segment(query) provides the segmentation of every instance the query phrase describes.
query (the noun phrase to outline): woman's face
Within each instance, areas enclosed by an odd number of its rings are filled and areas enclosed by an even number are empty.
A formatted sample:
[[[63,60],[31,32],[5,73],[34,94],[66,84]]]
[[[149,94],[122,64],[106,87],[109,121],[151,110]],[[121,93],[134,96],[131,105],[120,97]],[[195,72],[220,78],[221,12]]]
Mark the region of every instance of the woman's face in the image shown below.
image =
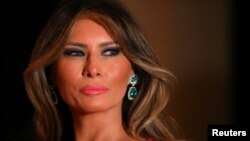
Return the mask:
[[[76,21],[69,35],[69,37],[61,55],[56,64],[56,82],[61,96],[73,112],[76,112],[82,114],[106,111],[112,109],[121,109],[122,101],[125,94],[129,79],[133,72],[130,62],[124,55],[120,47],[110,36],[102,26],[91,20],[85,19]]]

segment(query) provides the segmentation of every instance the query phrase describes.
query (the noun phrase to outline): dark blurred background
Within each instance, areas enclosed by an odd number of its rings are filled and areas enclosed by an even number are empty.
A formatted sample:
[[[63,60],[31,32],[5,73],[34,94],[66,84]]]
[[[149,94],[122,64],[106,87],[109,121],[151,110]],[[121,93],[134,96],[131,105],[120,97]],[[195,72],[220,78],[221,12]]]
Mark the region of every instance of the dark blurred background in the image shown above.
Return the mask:
[[[187,139],[194,141],[207,141],[207,125],[212,124],[225,124],[244,125],[248,124],[248,120],[247,115],[249,112],[247,97],[249,85],[248,56],[246,49],[250,47],[248,41],[249,35],[245,32],[249,29],[246,25],[248,11],[243,4],[238,1],[228,0],[191,0],[187,1],[179,0],[139,0],[135,1],[129,0],[122,0],[142,27],[164,66],[173,73],[175,74],[179,82],[176,87],[176,93],[172,96],[167,111],[177,120]],[[7,1],[2,1],[1,16],[1,41],[1,111],[0,140],[6,141],[25,140],[30,140],[29,135],[33,134],[31,126],[32,121],[33,109],[25,93],[22,77],[23,71],[27,65],[35,41],[38,35],[55,6],[59,0],[38,0],[29,2],[23,1]]]

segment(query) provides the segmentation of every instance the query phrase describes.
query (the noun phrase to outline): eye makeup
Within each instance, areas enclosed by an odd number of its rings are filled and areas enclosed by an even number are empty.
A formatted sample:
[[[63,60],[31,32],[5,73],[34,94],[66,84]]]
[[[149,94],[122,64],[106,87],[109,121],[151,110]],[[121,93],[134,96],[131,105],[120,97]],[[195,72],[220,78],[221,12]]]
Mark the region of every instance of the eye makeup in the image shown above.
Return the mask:
[[[119,55],[119,54],[121,50],[119,47],[108,47],[102,50],[102,55],[105,56],[115,56]]]
[[[63,55],[65,56],[80,57],[87,56],[88,52],[87,54],[86,50],[88,47],[88,45],[82,43],[72,42],[68,42],[66,47],[64,48]],[[103,56],[116,56],[120,54],[121,50],[120,46],[116,43],[112,42],[104,42],[100,44],[99,43],[100,51],[100,55]]]
[[[71,56],[80,57],[85,56],[85,52],[83,50],[75,48],[68,48],[64,49],[64,50],[63,54],[66,56]]]

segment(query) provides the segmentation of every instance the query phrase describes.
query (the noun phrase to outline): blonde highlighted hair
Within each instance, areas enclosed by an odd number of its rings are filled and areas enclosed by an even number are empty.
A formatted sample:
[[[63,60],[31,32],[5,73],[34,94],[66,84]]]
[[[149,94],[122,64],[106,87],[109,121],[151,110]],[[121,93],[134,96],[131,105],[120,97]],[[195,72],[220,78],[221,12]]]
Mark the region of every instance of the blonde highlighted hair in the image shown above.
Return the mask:
[[[39,138],[43,141],[60,141],[61,139],[63,129],[62,122],[67,122],[61,118],[63,118],[51,99],[52,95],[50,89],[51,81],[53,81],[53,75],[50,71],[51,69],[53,73],[53,65],[58,58],[67,39],[69,33],[76,20],[83,19],[90,19],[103,26],[113,39],[119,43],[122,47],[122,51],[132,64],[134,72],[138,75],[139,81],[137,85],[138,93],[136,99],[132,102],[125,98],[123,101],[123,122],[124,128],[129,135],[138,139],[152,138],[155,140],[175,140],[176,138],[168,126],[168,124],[164,124],[164,120],[166,120],[162,113],[166,105],[173,90],[173,83],[176,79],[169,71],[165,70],[159,62],[153,50],[150,46],[143,33],[123,5],[117,1],[109,0],[67,0],[60,3],[41,34],[40,35],[33,51],[30,63],[24,73],[24,81],[28,95],[35,109],[35,123],[38,135]]]

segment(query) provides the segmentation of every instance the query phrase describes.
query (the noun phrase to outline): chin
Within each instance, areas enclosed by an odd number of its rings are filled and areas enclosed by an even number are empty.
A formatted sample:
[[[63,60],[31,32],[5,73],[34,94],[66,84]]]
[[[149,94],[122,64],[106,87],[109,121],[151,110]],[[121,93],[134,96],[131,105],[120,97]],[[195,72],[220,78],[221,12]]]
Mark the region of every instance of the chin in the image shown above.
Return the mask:
[[[114,109],[115,106],[111,105],[103,104],[86,104],[79,106],[75,107],[71,107],[71,111],[75,113],[82,114],[89,114],[100,113],[109,111],[113,109]]]

